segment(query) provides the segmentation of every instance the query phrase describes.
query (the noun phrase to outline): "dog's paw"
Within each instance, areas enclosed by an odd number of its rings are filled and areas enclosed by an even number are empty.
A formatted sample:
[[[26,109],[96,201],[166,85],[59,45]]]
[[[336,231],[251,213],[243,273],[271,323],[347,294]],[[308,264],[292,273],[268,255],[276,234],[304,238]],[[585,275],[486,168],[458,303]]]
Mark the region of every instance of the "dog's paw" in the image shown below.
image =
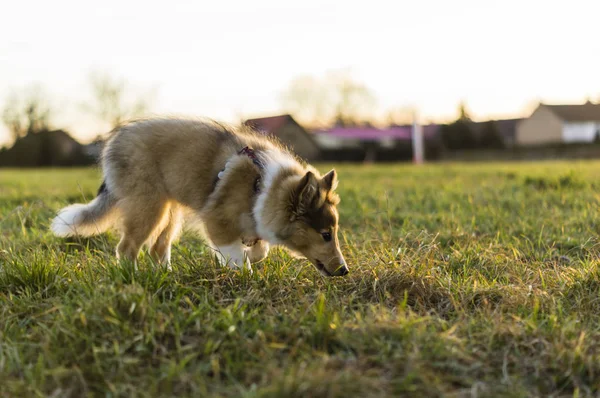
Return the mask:
[[[252,236],[248,237],[244,237],[242,238],[242,242],[245,246],[250,247],[251,247],[257,244],[260,240],[257,236]]]
[[[269,250],[269,245],[266,241],[262,240],[258,240],[255,244],[247,250],[247,254],[249,259],[251,263],[255,263],[259,262],[263,260],[267,257]]]
[[[240,270],[245,269],[252,273],[251,265],[247,255],[244,251],[241,246],[237,245],[232,245],[228,246],[223,246],[216,250],[217,257],[219,262],[221,266],[226,266],[232,269]]]

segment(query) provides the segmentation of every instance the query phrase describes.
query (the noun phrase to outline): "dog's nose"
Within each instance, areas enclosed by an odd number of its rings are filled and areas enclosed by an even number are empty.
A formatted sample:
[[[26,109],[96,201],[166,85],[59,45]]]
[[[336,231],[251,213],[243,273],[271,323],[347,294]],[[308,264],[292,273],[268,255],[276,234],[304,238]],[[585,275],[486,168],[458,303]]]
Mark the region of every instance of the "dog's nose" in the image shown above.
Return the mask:
[[[340,270],[340,275],[343,276],[348,274],[349,273],[349,269],[348,269],[347,265],[344,265]]]

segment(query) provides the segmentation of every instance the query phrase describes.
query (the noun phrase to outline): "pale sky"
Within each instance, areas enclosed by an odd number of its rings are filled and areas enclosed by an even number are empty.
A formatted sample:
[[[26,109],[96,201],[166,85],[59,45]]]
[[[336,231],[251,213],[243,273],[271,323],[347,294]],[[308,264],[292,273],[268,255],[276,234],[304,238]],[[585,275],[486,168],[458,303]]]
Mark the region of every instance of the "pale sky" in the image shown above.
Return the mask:
[[[294,77],[307,74],[319,77],[332,70],[350,67],[355,77],[373,90],[381,111],[415,104],[424,117],[444,121],[455,117],[458,101],[465,100],[474,118],[526,116],[537,101],[573,103],[600,99],[600,49],[599,30],[600,0],[412,0],[382,1],[280,0],[164,1],[0,0],[0,109],[9,93],[39,82],[46,89],[57,112],[54,125],[67,129],[83,142],[102,132],[99,124],[82,111],[79,104],[90,96],[87,81],[90,71],[101,70],[126,79],[141,91],[157,89],[152,113],[204,116],[232,122],[244,118],[281,112],[280,94]],[[0,129],[0,142],[6,138],[6,131]]]

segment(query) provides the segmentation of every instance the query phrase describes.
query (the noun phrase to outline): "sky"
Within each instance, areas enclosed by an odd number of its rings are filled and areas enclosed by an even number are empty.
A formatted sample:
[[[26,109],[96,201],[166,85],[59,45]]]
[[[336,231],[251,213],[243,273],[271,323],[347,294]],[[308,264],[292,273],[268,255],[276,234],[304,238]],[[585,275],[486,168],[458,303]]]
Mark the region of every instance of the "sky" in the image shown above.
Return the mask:
[[[321,77],[331,71],[346,69],[373,91],[380,111],[415,105],[422,120],[446,121],[456,117],[459,101],[465,101],[474,119],[527,116],[538,101],[557,103],[580,103],[587,99],[600,100],[600,42],[597,38],[600,0],[388,0],[353,1],[311,0],[291,1],[273,0],[169,1],[107,0],[90,2],[78,0],[0,1],[0,109],[9,95],[37,83],[43,87],[55,111],[54,126],[68,129],[77,139],[90,141],[105,127],[82,109],[81,103],[90,98],[88,79],[92,71],[101,71],[126,80],[135,94],[153,91],[152,114],[209,117],[232,123],[243,117],[272,115],[282,111],[281,94],[293,78],[305,75]],[[6,130],[0,127],[0,143],[8,137]]]

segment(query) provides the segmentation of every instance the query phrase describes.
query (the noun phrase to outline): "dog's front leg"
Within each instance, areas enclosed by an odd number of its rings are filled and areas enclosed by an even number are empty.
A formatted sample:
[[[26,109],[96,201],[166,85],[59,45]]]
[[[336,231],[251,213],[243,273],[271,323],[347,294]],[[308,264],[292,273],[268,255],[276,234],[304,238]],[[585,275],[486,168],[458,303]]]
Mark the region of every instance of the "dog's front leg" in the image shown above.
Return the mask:
[[[256,243],[246,250],[249,259],[251,263],[255,263],[263,260],[267,257],[269,250],[269,245],[266,241],[262,240],[257,240]]]
[[[222,266],[228,266],[234,269],[239,269],[246,268],[252,274],[252,269],[250,263],[250,261],[247,256],[244,249],[245,247],[241,241],[227,245],[222,245],[217,247],[216,251],[219,262]]]

